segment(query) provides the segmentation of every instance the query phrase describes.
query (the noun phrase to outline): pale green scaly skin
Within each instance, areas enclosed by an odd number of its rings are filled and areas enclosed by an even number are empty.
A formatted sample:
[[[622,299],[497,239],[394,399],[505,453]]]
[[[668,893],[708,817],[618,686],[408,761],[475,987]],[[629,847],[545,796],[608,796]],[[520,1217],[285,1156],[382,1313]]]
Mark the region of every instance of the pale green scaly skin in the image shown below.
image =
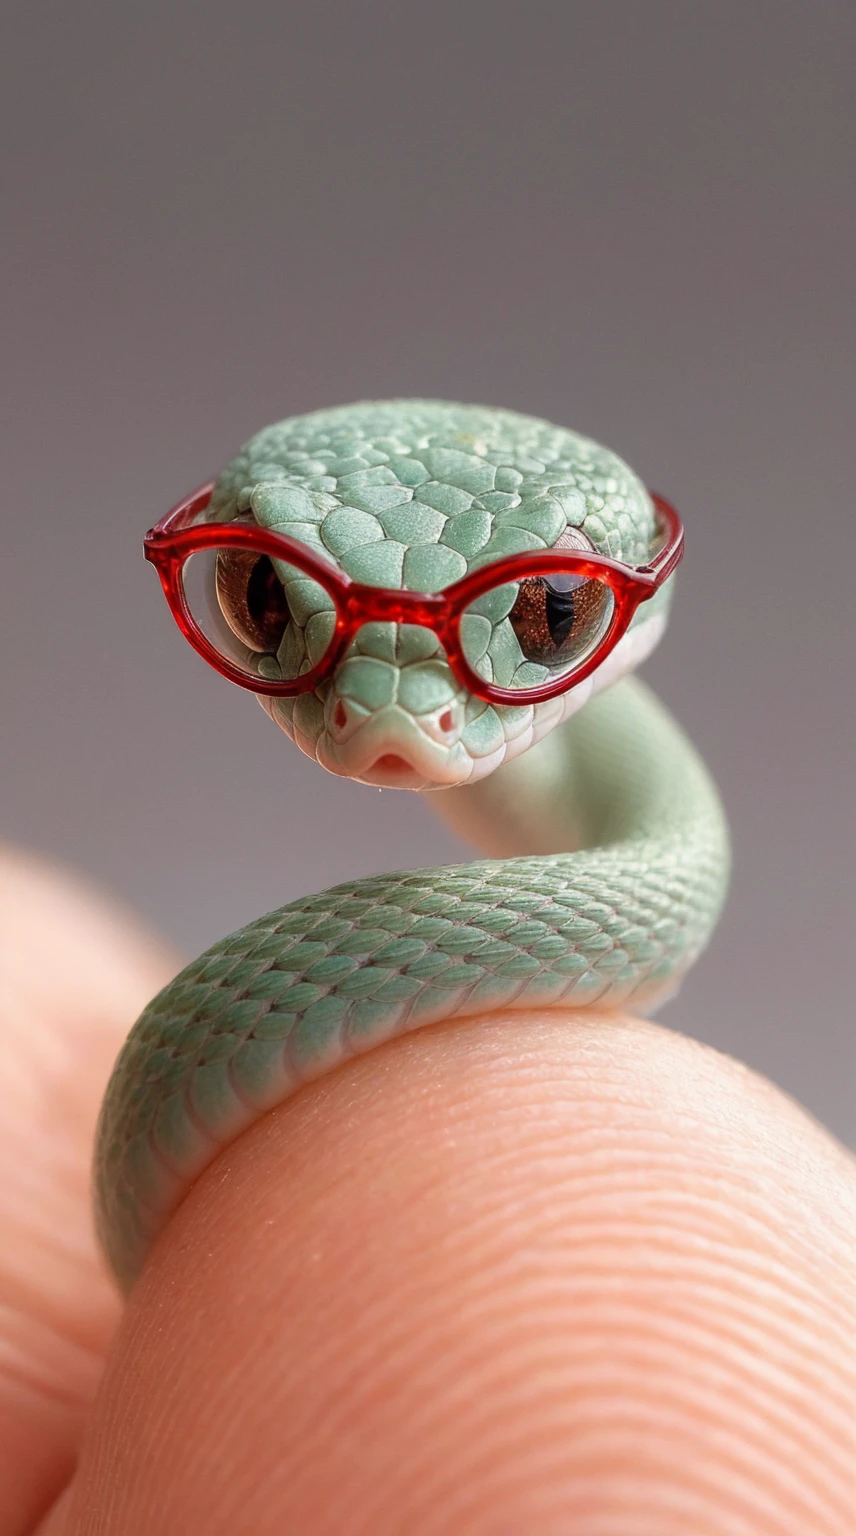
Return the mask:
[[[144,1011],[119,1057],[102,1110],[96,1165],[96,1206],[101,1239],[120,1281],[131,1284],[153,1240],[192,1182],[230,1140],[303,1083],[397,1035],[425,1024],[500,1009],[655,1006],[671,994],[708,940],[722,904],[728,873],[727,835],[715,789],[692,747],[653,696],[637,682],[615,680],[647,654],[662,632],[671,581],[660,597],[640,608],[634,625],[593,678],[559,699],[536,707],[494,707],[461,692],[433,635],[414,626],[366,625],[333,679],[315,694],[260,702],[302,749],[334,772],[371,782],[448,790],[437,799],[453,821],[506,857],[364,879],[293,902],[223,940],[186,968]],[[340,407],[283,422],[254,437],[220,476],[209,514],[219,521],[251,508],[258,522],[304,540],[362,582],[437,591],[477,565],[514,551],[552,547],[567,526],[581,527],[597,549],[635,565],[647,559],[654,524],[651,500],[633,471],[609,451],[567,430],[508,411],[424,401],[393,401]],[[286,582],[293,616],[279,658],[290,673],[324,646],[330,622],[320,590],[301,580]],[[508,621],[497,613],[481,625],[496,681],[504,685],[523,659]],[[372,765],[388,753],[408,760],[414,772],[393,777]]]

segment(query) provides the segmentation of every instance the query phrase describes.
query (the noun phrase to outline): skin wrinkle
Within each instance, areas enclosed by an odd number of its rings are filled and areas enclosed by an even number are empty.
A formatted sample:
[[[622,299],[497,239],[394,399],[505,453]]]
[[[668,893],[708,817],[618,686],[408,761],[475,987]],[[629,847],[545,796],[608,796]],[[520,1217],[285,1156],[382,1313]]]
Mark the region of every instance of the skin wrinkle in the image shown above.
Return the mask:
[[[650,1321],[651,1341],[635,1348],[632,1331],[628,1328],[624,1359],[632,1361],[635,1355],[645,1365],[670,1365],[681,1361],[680,1340],[673,1330],[671,1339],[667,1331],[658,1329],[656,1320]],[[348,1376],[339,1378],[340,1390],[349,1391],[359,1383],[364,1393],[370,1390],[371,1357],[354,1359]],[[490,1290],[474,1297],[467,1312],[461,1314],[461,1326],[466,1332],[479,1324],[483,1327],[490,1313],[489,1302]],[[551,1314],[543,1288],[533,1288],[530,1281],[527,1291],[528,1299],[537,1309],[536,1339],[542,1330],[549,1332]],[[771,1397],[772,1408],[759,1397],[759,1411],[763,1408],[770,1422],[775,1422],[782,1428],[790,1426],[791,1419],[778,1410],[782,1407]],[[607,1314],[610,1325],[634,1320],[634,1308],[629,1303],[623,1310],[612,1305]],[[500,1265],[488,1259],[485,1274],[485,1285],[492,1288],[498,1279],[513,1280],[513,1276],[507,1273],[503,1276]],[[363,1326],[372,1337],[383,1320],[369,1312],[364,1313]],[[402,1339],[385,1327],[388,1350],[393,1353],[401,1348]],[[506,1372],[512,1376],[525,1374],[515,1370],[514,1359],[506,1348],[504,1356]],[[716,1353],[708,1352],[704,1361],[710,1375],[716,1375]],[[777,1380],[771,1371],[765,1371],[765,1385],[781,1386],[781,1374]],[[410,1364],[403,1358],[398,1366],[402,1379],[406,1379]],[[579,1298],[577,1298],[577,1324],[585,1339],[584,1317],[579,1316]],[[526,1339],[517,1341],[523,1355],[531,1348]],[[794,1421],[804,1438],[812,1439],[811,1432]],[[591,1354],[598,1357],[600,1345],[591,1344]],[[593,1284],[602,1277],[592,1274],[585,1277]],[[531,1378],[533,1360],[530,1352],[527,1372]],[[731,1363],[739,1376],[739,1355]],[[695,1355],[698,1364],[700,1346],[696,1343]],[[626,1278],[619,1274],[614,1278],[622,1284]],[[743,1385],[744,1392],[751,1382],[748,1376]],[[621,1333],[621,1328],[614,1328],[615,1333]],[[691,1328],[688,1332],[688,1342],[692,1334]],[[842,1473],[847,1469],[842,1463]]]
[[[626,1402],[616,1394],[613,1384],[598,1378],[577,1378],[572,1385],[588,1392],[590,1397],[605,1386],[612,1388],[609,1402],[590,1406],[585,1424],[568,1412],[565,1427],[573,1442],[574,1461],[583,1466],[602,1461],[606,1474],[626,1455],[632,1456],[638,1436],[649,1439],[661,1469],[674,1479],[675,1463],[680,1468],[680,1458],[674,1455],[675,1442],[686,1441],[689,1451],[693,1437],[686,1433],[687,1409],[698,1405],[696,1399],[647,1409],[644,1424],[640,1424],[638,1401],[630,1396]],[[822,1496],[827,1489],[824,1481],[814,1491],[795,1481],[779,1457],[769,1461],[763,1451],[763,1423],[744,1419],[723,1432],[715,1423],[706,1427],[707,1465],[691,1473],[693,1480],[703,1483],[721,1478],[725,1468],[736,1461],[754,1459],[753,1482],[745,1481],[754,1503],[768,1497],[758,1489],[769,1482],[771,1474],[784,1485],[786,1498],[796,1499],[806,1514],[823,1515]],[[545,1362],[527,1360],[529,1391],[515,1394],[514,1405],[517,1416],[547,1411],[557,1422],[562,1422],[569,1382],[564,1374],[552,1379]],[[487,1413],[473,1416],[474,1445],[490,1438],[490,1466],[503,1460],[498,1452],[495,1417]],[[545,1472],[535,1465],[542,1447],[531,1446],[531,1460],[516,1470],[523,1486],[536,1486]],[[475,1490],[479,1486],[478,1457],[474,1455],[459,1478],[460,1486]],[[497,1384],[485,1379],[481,1384],[485,1400]],[[422,1425],[422,1431],[430,1441],[430,1425]],[[551,1457],[549,1448],[542,1453],[545,1464]],[[566,1452],[557,1449],[553,1454],[561,1459]]]
[[[686,1338],[676,1330],[658,1329],[649,1318],[650,1340],[636,1340],[631,1325],[644,1320],[645,1308],[629,1306],[596,1309],[608,1339],[612,1334],[622,1339],[622,1365],[635,1363],[646,1368],[680,1366],[683,1344],[692,1342],[693,1328],[685,1330]],[[514,1352],[506,1346],[500,1353],[504,1378],[525,1381],[530,1394],[536,1365],[541,1376],[549,1372],[552,1357],[548,1352],[539,1366],[537,1348],[542,1333],[550,1333],[552,1321],[561,1322],[563,1293],[556,1294],[554,1309],[548,1304],[542,1288],[528,1286],[526,1293],[531,1310],[538,1309],[532,1336],[519,1335]],[[792,1428],[795,1434],[822,1450],[823,1440],[778,1404],[772,1410],[760,1393],[752,1393],[749,1373],[740,1386],[749,1394],[748,1411],[741,1415],[747,1424],[755,1422],[775,1425],[779,1431]],[[575,1317],[583,1340],[582,1363],[596,1367],[581,1373],[589,1381],[605,1381],[610,1371],[603,1367],[601,1342],[585,1326],[585,1309],[575,1296]],[[371,1395],[371,1354],[354,1360],[348,1375],[337,1375],[339,1390],[346,1393],[358,1386],[365,1395]],[[702,1375],[713,1396],[717,1381],[724,1382],[726,1375],[713,1348],[700,1355],[697,1340],[694,1353],[706,1368]],[[477,1326],[483,1330],[491,1315],[487,1296],[476,1297],[461,1318],[462,1329]],[[412,1364],[401,1349],[406,1337],[393,1333],[387,1338],[388,1353],[400,1353],[397,1373],[403,1383]],[[780,1387],[784,1377],[765,1370],[762,1386]],[[740,1376],[740,1359],[736,1351],[730,1363],[733,1375]],[[368,1312],[362,1322],[367,1333],[371,1334],[375,1318]],[[528,1391],[517,1392],[518,1410],[522,1408]],[[420,1372],[424,1387],[430,1385],[430,1372]],[[473,1425],[478,1417],[478,1410],[468,1416]],[[517,1368],[518,1355],[525,1370]],[[842,1461],[841,1474],[846,1473],[846,1463]],[[490,1401],[490,1393],[484,1393],[483,1400]],[[699,1318],[693,1320],[697,1331]]]
[[[789,1101],[715,1053],[641,1022],[536,1014],[526,1023],[504,1016],[426,1030],[352,1061],[258,1122],[201,1177],[159,1240],[130,1307],[84,1459],[67,1536],[164,1530],[278,1532],[277,1507],[314,1536],[558,1533],[675,1536],[852,1536],[856,1375],[852,1250],[853,1172],[848,1157]],[[195,1366],[215,1349],[221,1364],[203,1388]],[[774,1181],[782,1150],[799,1137],[804,1146]],[[254,1441],[251,1487],[240,1465],[247,1434]],[[95,1497],[110,1456],[111,1494]],[[145,1473],[157,1446],[158,1482]]]
[[[4,1301],[0,1308],[0,1377],[16,1391],[77,1408],[93,1398],[103,1367],[103,1355],[100,1349],[79,1344],[60,1328]]]
[[[494,1276],[498,1273],[500,1265],[500,1260],[495,1256],[487,1253],[485,1256],[488,1262],[490,1271]],[[722,1266],[723,1275],[727,1275],[727,1266],[728,1260],[726,1255],[723,1259]],[[659,1229],[657,1234],[658,1244],[662,1244],[665,1234]],[[478,1229],[475,1224],[472,1229],[472,1234],[477,1235]],[[745,1255],[741,1255],[742,1262]],[[543,1296],[540,1303],[543,1305]],[[775,1297],[777,1301],[781,1298]]]

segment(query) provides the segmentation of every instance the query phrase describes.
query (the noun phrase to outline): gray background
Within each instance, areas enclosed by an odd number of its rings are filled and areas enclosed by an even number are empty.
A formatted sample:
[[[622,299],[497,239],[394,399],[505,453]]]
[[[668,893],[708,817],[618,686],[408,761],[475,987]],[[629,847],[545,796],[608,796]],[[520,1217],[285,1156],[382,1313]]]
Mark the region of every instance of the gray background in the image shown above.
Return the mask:
[[[719,780],[736,836],[734,892],[716,941],[664,1019],[756,1064],[856,1142],[850,862],[854,819],[844,756],[854,568],[852,509],[854,11],[845,0],[675,0],[497,3],[244,3],[238,5],[7,4],[1,101],[6,214],[2,594],[3,832],[103,879],[190,952],[287,898],[363,871],[456,859],[464,852],[419,798],[327,778],[279,735],[252,698],[218,680],[180,639],[139,549],[144,529],[269,419],[357,397],[420,394],[498,403],[545,415],[608,442],[684,510],[690,546],[668,638],[646,674],[692,734]]]

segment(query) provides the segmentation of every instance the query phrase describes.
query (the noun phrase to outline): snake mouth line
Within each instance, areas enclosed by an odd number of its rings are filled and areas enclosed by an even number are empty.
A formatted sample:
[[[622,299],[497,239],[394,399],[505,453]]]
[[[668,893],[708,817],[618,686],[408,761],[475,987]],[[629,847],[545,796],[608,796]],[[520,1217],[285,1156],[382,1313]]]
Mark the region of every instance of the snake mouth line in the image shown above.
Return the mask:
[[[314,754],[319,765],[333,773],[373,787],[415,791],[447,788],[470,781],[473,769],[472,758],[460,741],[448,747],[430,740],[406,716],[391,723],[380,714],[376,719],[367,721],[345,741],[337,741],[331,733],[323,730],[315,746]]]
[[[396,753],[385,753],[380,756],[360,774],[362,782],[380,787],[414,789],[421,788],[426,784],[425,776],[418,773],[408,759]]]

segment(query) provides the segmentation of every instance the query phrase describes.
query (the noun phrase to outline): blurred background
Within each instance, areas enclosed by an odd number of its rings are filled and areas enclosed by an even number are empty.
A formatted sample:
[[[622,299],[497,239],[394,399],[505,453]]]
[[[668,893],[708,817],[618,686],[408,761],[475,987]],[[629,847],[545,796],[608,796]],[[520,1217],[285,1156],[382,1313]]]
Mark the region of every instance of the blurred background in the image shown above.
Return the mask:
[[[113,889],[189,954],[286,899],[360,873],[466,857],[421,798],[336,781],[299,755],[247,694],[226,685],[183,642],[139,547],[144,529],[269,420],[354,398],[418,394],[500,404],[546,416],[607,442],[684,511],[689,544],[668,637],[645,674],[693,736],[719,782],[733,827],[736,861],[731,899],[714,943],[662,1020],[747,1060],[793,1093],[843,1137],[856,1144],[852,772],[845,758],[853,706],[854,67],[856,12],[849,1],[528,0],[525,5],[466,0],[113,5],[107,2],[6,4],[1,101],[5,216],[2,601],[2,836],[68,862]]]

